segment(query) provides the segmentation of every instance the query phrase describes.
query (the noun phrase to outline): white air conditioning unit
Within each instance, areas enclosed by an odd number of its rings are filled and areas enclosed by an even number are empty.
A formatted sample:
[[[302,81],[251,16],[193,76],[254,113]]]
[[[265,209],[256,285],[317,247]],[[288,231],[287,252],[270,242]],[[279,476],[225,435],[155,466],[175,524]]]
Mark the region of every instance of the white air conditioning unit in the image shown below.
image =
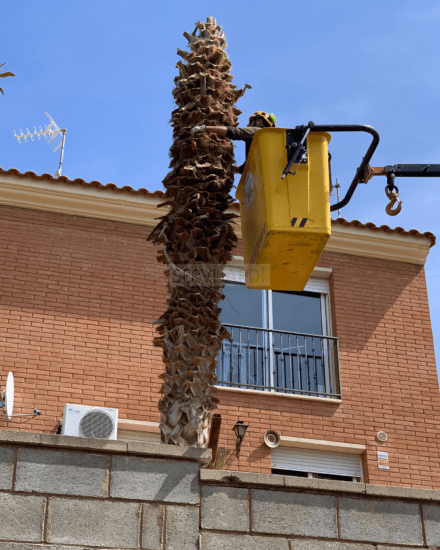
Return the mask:
[[[64,410],[63,415],[61,435],[112,440],[117,440],[118,409],[114,409],[81,405],[70,404],[66,404]]]

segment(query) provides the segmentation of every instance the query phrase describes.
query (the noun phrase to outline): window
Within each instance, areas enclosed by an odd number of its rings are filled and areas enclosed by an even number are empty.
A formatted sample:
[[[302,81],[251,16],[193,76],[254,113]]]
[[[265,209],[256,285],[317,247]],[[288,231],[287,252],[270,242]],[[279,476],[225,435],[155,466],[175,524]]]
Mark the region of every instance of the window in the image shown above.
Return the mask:
[[[244,283],[244,272],[236,268],[226,268],[225,298],[219,305],[222,309],[220,319],[232,335],[232,341],[223,341],[217,368],[218,385],[322,397],[339,397],[338,385],[336,376],[337,340],[329,334],[330,324],[328,298],[328,279],[315,279],[310,281],[303,292],[287,292],[247,289]]]
[[[361,455],[341,452],[331,452],[306,448],[288,447],[279,446],[271,450],[272,474],[285,475],[323,479],[331,479],[343,481],[349,481],[362,482],[362,468]]]
[[[157,422],[142,421],[118,418],[117,437],[118,440],[127,441],[140,441],[150,443],[161,443],[161,435],[159,423]]]

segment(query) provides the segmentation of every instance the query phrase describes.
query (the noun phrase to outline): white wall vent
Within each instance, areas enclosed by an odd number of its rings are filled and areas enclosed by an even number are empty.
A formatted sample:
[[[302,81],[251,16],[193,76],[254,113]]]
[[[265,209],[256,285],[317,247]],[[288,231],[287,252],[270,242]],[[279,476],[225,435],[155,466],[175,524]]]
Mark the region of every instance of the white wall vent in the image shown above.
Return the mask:
[[[312,449],[293,447],[280,446],[271,450],[271,455],[272,469],[303,472],[321,474],[327,474],[347,477],[362,478],[362,469],[361,456],[358,454],[322,451]]]
[[[61,435],[102,439],[117,440],[118,409],[114,409],[81,405],[66,404],[64,409]]]

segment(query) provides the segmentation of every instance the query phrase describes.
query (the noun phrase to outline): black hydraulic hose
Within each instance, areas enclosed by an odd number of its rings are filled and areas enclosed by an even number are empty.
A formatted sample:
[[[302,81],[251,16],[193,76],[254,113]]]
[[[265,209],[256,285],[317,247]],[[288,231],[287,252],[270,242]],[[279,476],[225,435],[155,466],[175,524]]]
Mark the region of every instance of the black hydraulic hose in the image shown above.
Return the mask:
[[[357,186],[362,180],[365,175],[365,171],[379,143],[380,137],[376,129],[368,125],[315,125],[309,130],[312,132],[365,132],[371,134],[373,138],[365,156],[357,170],[354,178],[343,200],[331,206],[329,211],[335,211],[347,205],[349,201],[350,201]]]

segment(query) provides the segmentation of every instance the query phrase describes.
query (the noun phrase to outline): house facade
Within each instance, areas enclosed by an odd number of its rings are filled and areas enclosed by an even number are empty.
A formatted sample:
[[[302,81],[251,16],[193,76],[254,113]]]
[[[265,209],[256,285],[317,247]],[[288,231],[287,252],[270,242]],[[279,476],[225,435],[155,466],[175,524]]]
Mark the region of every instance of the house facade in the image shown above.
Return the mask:
[[[218,360],[216,391],[222,420],[215,468],[236,471],[318,478],[427,489],[440,489],[439,440],[440,400],[424,268],[429,249],[436,241],[432,234],[342,220],[332,221],[332,236],[303,293],[246,290],[241,244],[237,247],[233,261],[226,268],[222,320],[233,336],[231,343],[224,341]],[[0,419],[0,429],[29,432],[57,433],[66,403],[118,409],[118,440],[159,441],[159,410],[162,365],[160,348],[154,347],[155,324],[165,307],[167,297],[165,267],[157,262],[155,247],[145,240],[162,212],[156,208],[163,200],[163,193],[68,179],[11,170],[0,172],[0,220],[2,267],[0,274],[0,350],[2,390],[9,370],[15,374],[15,413],[30,413],[34,407],[44,412],[41,417]],[[234,427],[238,420],[249,426],[237,454]],[[263,440],[268,429],[279,433],[279,445],[271,449]]]

